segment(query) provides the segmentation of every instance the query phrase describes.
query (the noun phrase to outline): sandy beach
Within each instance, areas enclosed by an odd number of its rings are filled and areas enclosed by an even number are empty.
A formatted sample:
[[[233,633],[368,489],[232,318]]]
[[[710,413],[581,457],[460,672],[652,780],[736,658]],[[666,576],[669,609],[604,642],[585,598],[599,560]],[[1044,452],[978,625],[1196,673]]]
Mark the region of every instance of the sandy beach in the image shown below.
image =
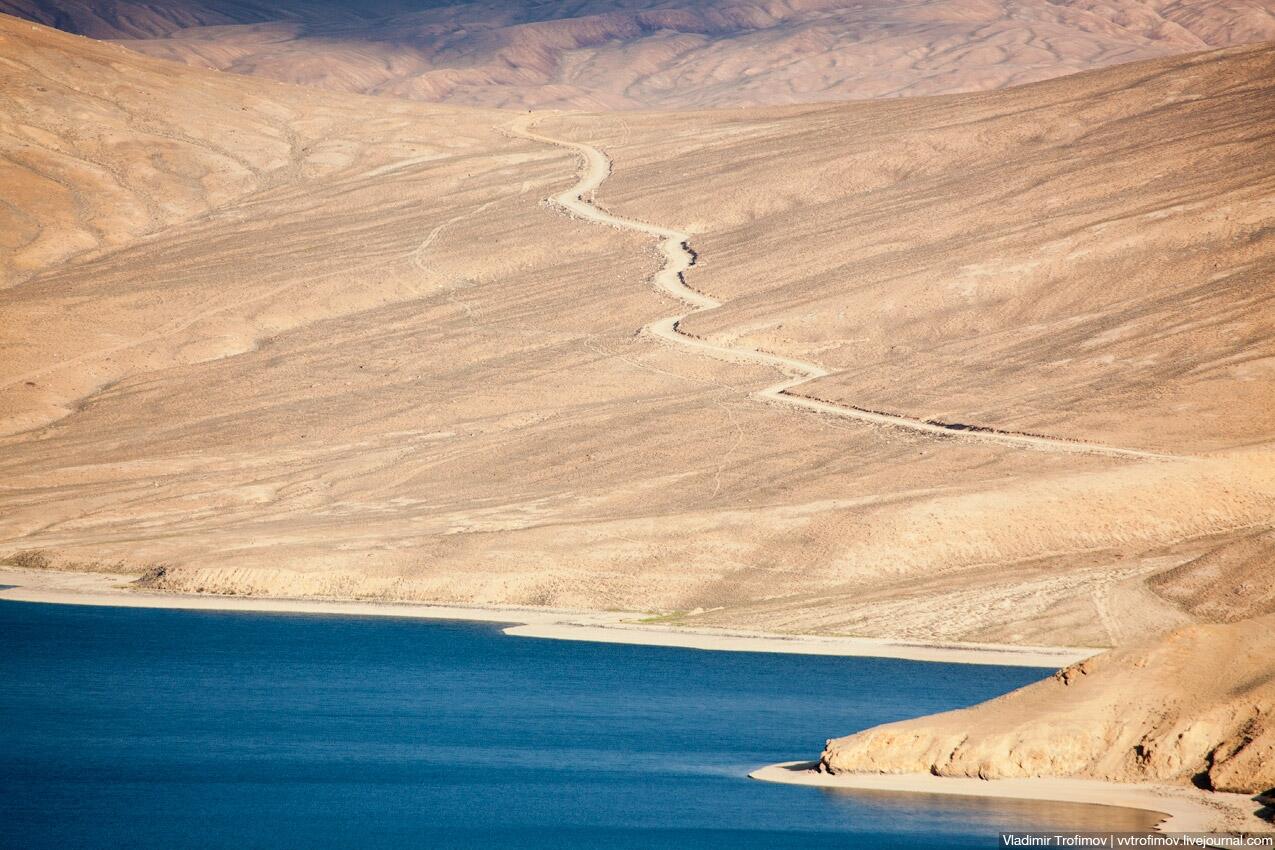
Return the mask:
[[[1053,778],[983,780],[974,778],[939,777],[928,774],[828,774],[814,771],[815,762],[786,762],[760,768],[749,774],[751,778],[763,781],[833,788],[1082,803],[1144,810],[1164,816],[1156,828],[1162,832],[1268,832],[1271,827],[1253,814],[1262,806],[1247,795],[1208,792],[1186,787],[1151,784],[1117,783],[1081,779]]]
[[[779,635],[723,629],[685,629],[665,624],[639,622],[648,615],[638,612],[612,612],[543,608],[451,605],[329,599],[270,598],[192,594],[160,593],[132,589],[130,575],[1,568],[0,572],[1,600],[44,603],[349,616],[370,616],[507,623],[504,634],[521,637],[646,645],[718,651],[769,652],[856,657],[876,657],[935,662],[1058,668],[1098,653],[1100,649],[1080,647],[1044,647],[965,643],[926,643],[874,638],[807,635]]]

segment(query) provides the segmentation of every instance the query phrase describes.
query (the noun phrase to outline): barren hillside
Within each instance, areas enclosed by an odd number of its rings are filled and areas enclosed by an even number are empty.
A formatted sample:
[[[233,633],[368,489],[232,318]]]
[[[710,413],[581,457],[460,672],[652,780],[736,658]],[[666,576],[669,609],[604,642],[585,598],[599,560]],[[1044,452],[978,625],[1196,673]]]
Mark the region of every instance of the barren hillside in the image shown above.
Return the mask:
[[[539,134],[594,143],[614,160],[597,201],[617,213],[689,231],[696,261],[686,280],[725,303],[685,321],[685,330],[730,346],[756,346],[826,364],[833,374],[796,390],[901,414],[1164,453],[1167,460],[1026,448],[981,440],[977,432],[936,435],[795,409],[753,395],[781,377],[770,367],[708,356],[639,330],[681,308],[649,282],[663,261],[643,234],[572,219],[541,202],[571,186],[579,166],[572,151],[506,132],[528,116],[323,93],[172,65],[3,18],[3,89],[20,97],[2,153],[15,167],[13,220],[39,219],[38,237],[55,246],[95,232],[84,253],[33,260],[1,295],[4,436],[0,438],[0,555],[75,568],[120,564],[169,589],[538,604],[695,613],[683,621],[796,631],[1085,644],[1119,643],[1202,615],[1147,586],[1146,579],[1269,525],[1275,503],[1270,411],[1269,207],[1272,50],[1258,47],[1124,68],[994,94],[872,104],[671,115],[531,116]],[[98,199],[104,170],[124,175],[154,162],[149,145],[84,145],[84,127],[53,104],[80,103],[95,132],[130,139],[139,127],[219,127],[221,132],[174,147],[172,168],[190,198],[171,215],[106,226],[79,204],[33,207],[58,150],[102,166],[56,173],[72,194]]]
[[[805,395],[931,419],[1189,454],[1270,442],[1275,433],[1271,404],[1275,346],[1275,240],[1270,199],[1275,193],[1275,50],[1261,46],[1117,68],[986,95],[765,111],[714,111],[680,114],[672,128],[662,113],[547,117],[539,126],[602,146],[620,164],[604,189],[606,203],[629,214],[687,229],[702,259],[692,285],[727,303],[683,322],[688,333],[804,357],[827,366],[834,374],[795,390]]]
[[[297,177],[300,141],[288,125],[290,109],[265,87],[248,94],[229,80],[211,79],[201,86],[189,86],[189,73],[143,61],[119,48],[45,33],[7,18],[2,35],[5,86],[0,94],[0,137],[4,146],[0,187],[3,222],[0,233],[0,287],[11,285],[39,271],[92,251],[117,247],[155,230],[197,216],[269,184]],[[242,97],[254,108],[241,110],[232,105]]]
[[[925,0],[919,3],[853,3],[843,0],[764,2],[757,0],[592,0],[582,3],[434,3],[380,0],[353,5],[326,0],[213,3],[196,0],[107,4],[81,0],[0,0],[0,11],[94,37],[116,39],[132,49],[190,64],[349,92],[378,93],[483,106],[612,109],[756,105],[871,98],[993,89],[1138,59],[1275,39],[1275,9],[1270,0],[1229,0],[1209,3],[1156,0],[997,2],[993,0]]]

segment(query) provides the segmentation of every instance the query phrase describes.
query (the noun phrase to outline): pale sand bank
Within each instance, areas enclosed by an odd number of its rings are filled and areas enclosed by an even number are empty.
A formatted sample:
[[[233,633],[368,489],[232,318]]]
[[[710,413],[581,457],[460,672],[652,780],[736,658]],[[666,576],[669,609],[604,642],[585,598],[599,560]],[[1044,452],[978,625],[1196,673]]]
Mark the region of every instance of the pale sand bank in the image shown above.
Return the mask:
[[[975,778],[941,777],[925,774],[825,774],[814,770],[815,762],[786,762],[760,768],[749,774],[750,778],[771,782],[843,789],[919,793],[1077,803],[1137,809],[1164,816],[1157,827],[1162,832],[1269,832],[1272,827],[1255,816],[1262,805],[1247,795],[1209,792],[1187,787],[1149,784],[1129,784],[1066,778],[1046,778],[983,780]]]
[[[636,612],[613,612],[536,608],[452,605],[159,593],[130,589],[133,576],[0,568],[0,585],[14,586],[0,591],[0,600],[104,606],[391,617],[507,623],[504,633],[513,636],[714,650],[889,658],[936,662],[1058,668],[1097,654],[1098,648],[1044,647],[962,643],[926,643],[876,638],[768,634],[719,629],[696,629],[636,622],[646,615]]]

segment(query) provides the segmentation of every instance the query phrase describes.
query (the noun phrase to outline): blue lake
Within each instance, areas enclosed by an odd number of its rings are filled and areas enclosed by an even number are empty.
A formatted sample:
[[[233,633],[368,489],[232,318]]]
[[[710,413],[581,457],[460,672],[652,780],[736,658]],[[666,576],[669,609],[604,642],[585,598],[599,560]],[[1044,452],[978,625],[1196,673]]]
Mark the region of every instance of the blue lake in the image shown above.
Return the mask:
[[[503,637],[497,626],[372,618],[271,615],[0,603],[0,785],[3,789],[0,847],[255,848],[311,847],[902,848],[992,847],[1002,828],[1142,828],[1146,820],[1121,810],[1070,805],[831,791],[754,782],[744,775],[761,764],[818,755],[823,739],[887,721],[974,703],[1047,675],[1043,670],[756,653],[711,652]]]

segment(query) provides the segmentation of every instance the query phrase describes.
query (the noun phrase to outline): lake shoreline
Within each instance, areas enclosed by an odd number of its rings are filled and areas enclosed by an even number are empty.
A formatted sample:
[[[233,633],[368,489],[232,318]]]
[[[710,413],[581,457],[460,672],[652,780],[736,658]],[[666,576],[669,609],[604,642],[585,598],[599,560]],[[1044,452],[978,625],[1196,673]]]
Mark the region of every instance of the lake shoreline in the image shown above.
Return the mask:
[[[0,568],[0,601],[71,605],[247,613],[393,618],[494,624],[508,636],[728,651],[887,658],[931,662],[1036,667],[1058,667],[1091,655],[1097,650],[969,644],[925,644],[887,639],[781,635],[702,629],[632,622],[642,614],[560,609],[304,598],[283,598],[159,592],[131,588],[135,575]],[[748,777],[762,781],[818,787],[1065,802],[1133,809],[1160,817],[1159,831],[1219,832],[1243,823],[1260,830],[1262,823],[1250,814],[1255,807],[1245,795],[1219,794],[1169,786],[1124,784],[1070,779],[1028,779],[986,780],[905,774],[822,774],[811,769],[813,762],[784,762],[753,770]]]
[[[875,799],[749,781],[748,770],[804,750],[828,729],[872,725],[900,716],[946,711],[1003,694],[1042,675],[1032,668],[903,663],[799,655],[654,650],[610,644],[508,639],[493,625],[372,617],[315,616],[14,602],[0,605],[6,687],[0,689],[0,774],[8,783],[6,833],[31,850],[72,846],[267,846],[283,835],[292,845],[339,849],[374,843],[388,848],[459,847],[702,847],[720,850],[833,850],[853,846],[927,850],[980,846],[1001,829],[1150,829],[1155,819],[1131,810],[898,797]]]
[[[1042,777],[987,780],[969,777],[944,777],[927,774],[823,774],[814,769],[816,762],[784,762],[766,766],[750,772],[749,777],[760,781],[816,787],[1075,803],[1133,809],[1150,813],[1161,818],[1156,828],[1159,832],[1225,833],[1232,830],[1269,831],[1271,827],[1259,820],[1253,812],[1261,806],[1248,795],[1212,792],[1188,787],[1143,783],[1119,783],[1085,779]]]
[[[698,628],[639,622],[642,613],[314,598],[283,598],[159,592],[130,588],[136,577],[128,575],[0,567],[0,585],[12,585],[0,592],[0,600],[41,603],[264,613],[284,613],[341,616],[370,616],[505,624],[504,633],[508,636],[669,647],[717,651],[766,652],[851,657],[871,657],[930,662],[1049,668],[1061,668],[1103,651],[1091,648],[1019,646],[994,644],[907,641],[884,638],[773,634],[735,630]]]

